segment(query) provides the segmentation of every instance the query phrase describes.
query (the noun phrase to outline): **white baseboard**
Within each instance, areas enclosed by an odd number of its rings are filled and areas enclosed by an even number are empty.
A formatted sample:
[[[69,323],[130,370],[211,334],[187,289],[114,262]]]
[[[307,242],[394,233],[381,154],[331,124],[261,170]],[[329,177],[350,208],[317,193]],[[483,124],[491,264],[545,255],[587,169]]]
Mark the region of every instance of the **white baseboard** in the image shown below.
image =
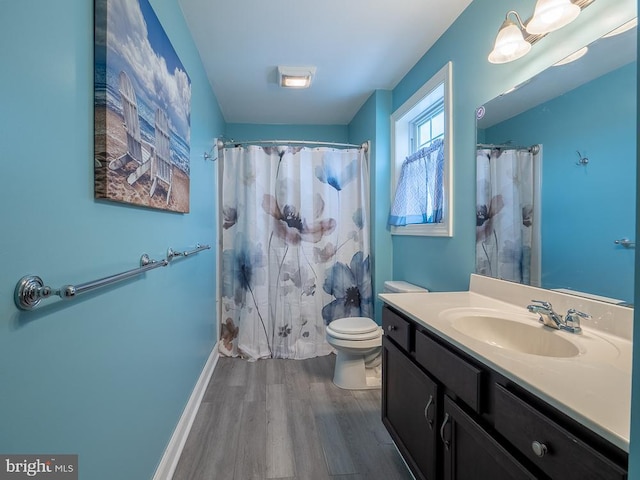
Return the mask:
[[[168,480],[172,478],[189,433],[208,384],[219,358],[218,347],[218,343],[216,343],[203,369],[179,420],[155,473],[153,480]]]

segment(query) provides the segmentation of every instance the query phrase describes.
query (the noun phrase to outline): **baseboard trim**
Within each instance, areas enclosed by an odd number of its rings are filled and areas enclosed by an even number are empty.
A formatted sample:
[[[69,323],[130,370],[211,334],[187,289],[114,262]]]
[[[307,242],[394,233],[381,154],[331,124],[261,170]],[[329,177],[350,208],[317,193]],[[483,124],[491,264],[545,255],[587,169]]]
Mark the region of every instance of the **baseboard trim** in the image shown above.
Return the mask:
[[[189,433],[208,384],[219,358],[218,346],[216,342],[186,405],[159,464],[154,475],[153,480],[167,480],[172,478]]]

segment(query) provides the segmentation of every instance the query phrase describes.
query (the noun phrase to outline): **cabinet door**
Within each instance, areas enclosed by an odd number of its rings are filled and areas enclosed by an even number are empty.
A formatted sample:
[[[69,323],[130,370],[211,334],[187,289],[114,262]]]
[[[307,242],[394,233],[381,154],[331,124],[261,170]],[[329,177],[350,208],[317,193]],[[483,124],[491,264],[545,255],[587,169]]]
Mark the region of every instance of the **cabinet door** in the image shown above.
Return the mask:
[[[382,419],[407,463],[418,480],[437,480],[437,420],[438,404],[437,385],[424,373],[406,357],[404,353],[387,338],[383,338],[383,368]]]
[[[443,445],[444,469],[444,480],[477,480],[481,479],[502,480],[536,479],[536,477],[527,470],[477,423],[448,397],[444,396],[444,402],[443,413],[444,417],[439,429],[440,439]]]

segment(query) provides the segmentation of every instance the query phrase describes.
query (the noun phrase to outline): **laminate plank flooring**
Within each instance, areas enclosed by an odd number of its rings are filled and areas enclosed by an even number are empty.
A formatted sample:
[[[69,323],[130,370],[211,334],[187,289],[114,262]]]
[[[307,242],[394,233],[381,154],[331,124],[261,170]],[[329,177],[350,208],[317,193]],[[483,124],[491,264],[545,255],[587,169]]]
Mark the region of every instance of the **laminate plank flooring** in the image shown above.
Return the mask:
[[[381,393],[379,389],[354,391],[338,389],[332,382],[335,355],[303,360],[270,359],[251,362],[237,358],[220,358],[208,386],[173,476],[173,480],[410,480],[412,476],[404,464],[381,421]]]

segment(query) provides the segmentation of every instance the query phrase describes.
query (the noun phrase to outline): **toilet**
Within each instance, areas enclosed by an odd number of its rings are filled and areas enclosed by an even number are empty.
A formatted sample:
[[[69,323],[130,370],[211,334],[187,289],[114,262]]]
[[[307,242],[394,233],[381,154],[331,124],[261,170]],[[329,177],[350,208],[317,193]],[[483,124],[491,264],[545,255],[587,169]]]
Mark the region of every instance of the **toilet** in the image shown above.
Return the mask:
[[[326,340],[336,351],[336,361],[334,370],[333,383],[340,388],[354,390],[379,388],[381,384],[381,362],[382,328],[369,318],[363,317],[347,317],[333,320],[326,328]],[[387,281],[384,285],[384,293],[428,292],[424,288],[402,281]]]

